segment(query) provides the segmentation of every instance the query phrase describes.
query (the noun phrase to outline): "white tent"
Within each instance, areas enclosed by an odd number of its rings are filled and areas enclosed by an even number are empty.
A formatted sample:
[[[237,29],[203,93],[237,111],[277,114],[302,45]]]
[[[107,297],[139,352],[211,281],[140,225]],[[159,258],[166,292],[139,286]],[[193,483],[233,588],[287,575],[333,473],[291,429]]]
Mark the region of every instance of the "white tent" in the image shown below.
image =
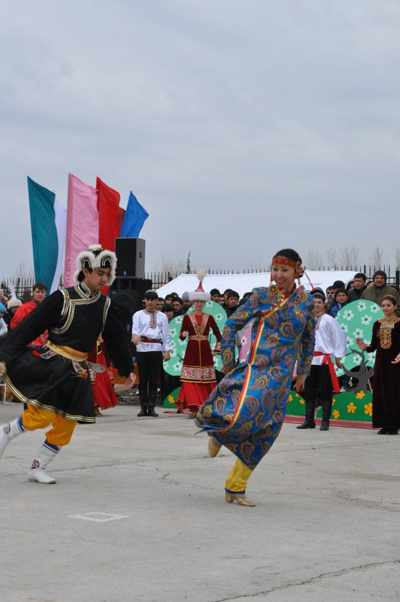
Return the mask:
[[[228,287],[238,292],[240,296],[254,288],[264,287],[269,285],[270,281],[270,272],[263,273],[235,274],[211,274],[206,276],[203,282],[204,290],[209,291],[216,287],[222,294]],[[314,287],[320,287],[325,291],[327,287],[332,285],[334,281],[340,280],[346,283],[353,279],[356,271],[309,271],[307,274]],[[182,274],[157,290],[158,294],[163,298],[170,293],[174,292],[181,296],[186,291],[192,291],[196,289],[198,285],[198,277],[194,274]],[[301,282],[307,290],[311,290],[311,286],[305,275],[301,280]]]

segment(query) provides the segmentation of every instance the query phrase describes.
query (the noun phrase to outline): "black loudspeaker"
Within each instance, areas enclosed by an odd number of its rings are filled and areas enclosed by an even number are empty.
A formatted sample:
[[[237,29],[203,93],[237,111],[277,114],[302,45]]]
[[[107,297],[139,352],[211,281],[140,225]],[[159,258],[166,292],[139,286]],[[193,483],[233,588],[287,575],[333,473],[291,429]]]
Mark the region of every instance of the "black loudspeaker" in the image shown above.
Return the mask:
[[[138,238],[115,238],[115,251],[117,258],[116,276],[123,278],[132,278],[145,279],[145,240]]]
[[[145,291],[152,289],[152,282],[150,279],[130,278],[119,278],[117,277],[110,288],[110,296],[118,305],[122,306],[133,315],[133,313],[142,309]]]

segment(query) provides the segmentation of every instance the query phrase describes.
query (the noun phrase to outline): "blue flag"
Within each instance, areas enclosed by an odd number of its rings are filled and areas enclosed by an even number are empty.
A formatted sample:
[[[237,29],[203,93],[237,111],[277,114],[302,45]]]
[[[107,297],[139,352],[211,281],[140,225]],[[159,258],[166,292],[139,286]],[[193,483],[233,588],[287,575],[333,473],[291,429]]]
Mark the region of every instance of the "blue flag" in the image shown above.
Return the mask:
[[[142,205],[138,201],[132,192],[130,192],[128,203],[120,235],[120,237],[132,237],[137,238],[143,226],[145,221],[149,215]]]

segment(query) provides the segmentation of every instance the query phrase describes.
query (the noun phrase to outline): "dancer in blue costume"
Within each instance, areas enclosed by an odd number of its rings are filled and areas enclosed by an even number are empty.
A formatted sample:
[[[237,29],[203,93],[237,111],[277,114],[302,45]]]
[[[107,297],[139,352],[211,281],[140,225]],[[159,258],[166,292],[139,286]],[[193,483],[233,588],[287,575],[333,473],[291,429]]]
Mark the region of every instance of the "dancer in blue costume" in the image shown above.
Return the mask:
[[[309,373],[313,355],[315,320],[313,316],[313,297],[304,291],[303,287],[296,288],[295,280],[304,274],[300,256],[293,249],[284,249],[274,256],[271,268],[271,278],[276,284],[263,288],[254,289],[252,295],[225,323],[221,345],[224,377],[200,409],[196,417],[197,424],[209,433],[209,455],[215,457],[223,444],[237,456],[237,460],[226,482],[226,502],[236,501],[242,506],[255,506],[245,495],[247,482],[253,470],[270,449],[280,432],[284,419],[294,368],[297,360],[297,374],[295,390],[303,390],[306,377]],[[248,363],[235,364],[235,334],[243,328],[253,319],[250,357]]]

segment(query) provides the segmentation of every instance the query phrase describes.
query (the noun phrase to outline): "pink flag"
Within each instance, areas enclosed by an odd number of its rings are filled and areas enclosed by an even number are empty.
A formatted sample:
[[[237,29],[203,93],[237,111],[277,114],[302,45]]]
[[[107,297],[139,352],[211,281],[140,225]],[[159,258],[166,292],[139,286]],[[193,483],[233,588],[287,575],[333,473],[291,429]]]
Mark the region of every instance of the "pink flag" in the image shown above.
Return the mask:
[[[65,288],[75,284],[72,277],[76,269],[76,258],[79,253],[87,249],[89,245],[99,243],[99,215],[97,207],[97,193],[95,188],[86,184],[73,175],[69,173],[68,188],[67,220],[64,283]]]

